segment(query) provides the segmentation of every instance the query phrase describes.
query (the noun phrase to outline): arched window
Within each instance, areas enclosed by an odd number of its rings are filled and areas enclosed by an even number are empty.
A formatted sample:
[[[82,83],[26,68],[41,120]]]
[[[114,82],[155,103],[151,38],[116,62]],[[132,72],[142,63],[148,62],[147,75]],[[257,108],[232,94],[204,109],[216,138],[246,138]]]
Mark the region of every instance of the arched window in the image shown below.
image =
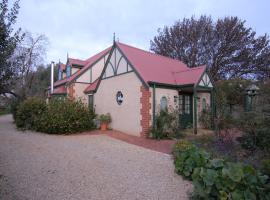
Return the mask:
[[[160,104],[160,109],[164,111],[166,111],[168,106],[168,102],[166,97],[163,96],[161,99]]]
[[[207,106],[206,101],[206,99],[204,97],[202,100],[202,110],[205,111]]]

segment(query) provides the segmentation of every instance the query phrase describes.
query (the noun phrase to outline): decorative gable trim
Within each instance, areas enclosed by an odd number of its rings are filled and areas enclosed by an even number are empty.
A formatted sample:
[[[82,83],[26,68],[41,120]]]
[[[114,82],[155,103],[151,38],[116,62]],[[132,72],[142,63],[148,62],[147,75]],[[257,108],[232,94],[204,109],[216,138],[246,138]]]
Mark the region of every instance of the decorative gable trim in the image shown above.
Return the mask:
[[[114,43],[111,49],[111,50],[107,59],[103,70],[100,77],[102,77],[101,78],[98,83],[96,88],[96,92],[98,90],[100,83],[103,80],[101,79],[105,79],[109,78],[114,77],[117,72],[119,66],[118,66],[119,64],[122,59],[125,59],[127,63],[127,72],[118,74],[117,76],[123,74],[131,72],[134,72],[139,79],[142,83],[145,88],[149,88],[149,86],[142,78],[130,61],[128,59],[121,49],[119,48],[115,42]],[[117,49],[121,55],[121,56],[118,62],[119,62],[117,65],[117,69],[115,70],[113,67],[112,63],[110,61],[113,53],[115,49]],[[108,66],[112,67],[114,70],[114,76],[104,77],[104,75]],[[115,60],[116,62],[116,59]]]
[[[214,85],[211,79],[206,71],[204,71],[204,72],[200,78],[197,84],[197,86],[202,87],[213,88],[214,86]]]

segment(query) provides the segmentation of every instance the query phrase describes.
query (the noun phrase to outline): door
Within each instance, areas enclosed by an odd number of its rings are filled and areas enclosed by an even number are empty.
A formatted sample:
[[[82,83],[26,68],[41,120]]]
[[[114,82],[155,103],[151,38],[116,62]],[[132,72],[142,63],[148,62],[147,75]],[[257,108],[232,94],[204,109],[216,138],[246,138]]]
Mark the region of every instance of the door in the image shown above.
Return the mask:
[[[94,112],[94,96],[92,95],[88,95],[88,105],[89,109],[93,110]]]
[[[192,95],[190,94],[182,94],[180,95],[179,96],[179,100],[180,118],[180,127],[184,129],[188,127],[188,126],[192,126],[193,122],[193,106]]]

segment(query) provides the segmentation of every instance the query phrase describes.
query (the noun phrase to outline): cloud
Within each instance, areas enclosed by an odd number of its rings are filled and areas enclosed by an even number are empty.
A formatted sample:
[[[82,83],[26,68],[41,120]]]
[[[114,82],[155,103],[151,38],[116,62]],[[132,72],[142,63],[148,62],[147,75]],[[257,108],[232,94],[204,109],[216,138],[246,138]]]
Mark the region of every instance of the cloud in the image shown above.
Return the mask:
[[[34,33],[41,33],[46,35],[50,41],[47,57],[48,62],[52,60],[58,61],[60,59],[65,63],[67,51],[71,57],[84,59],[111,45],[114,31],[121,42],[127,43],[148,50],[150,46],[150,41],[157,33],[157,29],[168,25],[172,25],[175,21],[184,17],[189,17],[193,15],[198,16],[202,14],[212,15],[215,19],[230,15],[236,15],[243,19],[247,20],[247,25],[250,26],[260,34],[270,32],[270,28],[267,24],[267,19],[270,19],[270,15],[268,11],[269,4],[267,0],[261,1],[257,1],[241,0],[237,1],[231,0],[222,1],[206,0],[170,0],[166,1],[162,0],[117,0],[111,1],[101,0],[97,1],[79,0],[26,0],[22,1],[17,26]]]

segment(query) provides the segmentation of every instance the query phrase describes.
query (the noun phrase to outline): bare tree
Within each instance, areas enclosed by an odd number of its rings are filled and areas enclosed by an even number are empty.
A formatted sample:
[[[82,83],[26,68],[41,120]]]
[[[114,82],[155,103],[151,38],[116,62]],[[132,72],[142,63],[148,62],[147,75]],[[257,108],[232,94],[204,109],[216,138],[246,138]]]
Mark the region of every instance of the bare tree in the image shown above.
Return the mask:
[[[46,57],[46,50],[49,43],[47,38],[46,36],[42,34],[34,36],[29,32],[26,32],[23,40],[20,45],[16,48],[15,52],[12,58],[12,64],[16,66],[18,70],[17,73],[17,78],[18,78],[16,82],[15,92],[22,98],[26,97],[29,90],[31,89],[35,73],[32,73],[37,70],[37,66],[39,66],[43,64]]]

